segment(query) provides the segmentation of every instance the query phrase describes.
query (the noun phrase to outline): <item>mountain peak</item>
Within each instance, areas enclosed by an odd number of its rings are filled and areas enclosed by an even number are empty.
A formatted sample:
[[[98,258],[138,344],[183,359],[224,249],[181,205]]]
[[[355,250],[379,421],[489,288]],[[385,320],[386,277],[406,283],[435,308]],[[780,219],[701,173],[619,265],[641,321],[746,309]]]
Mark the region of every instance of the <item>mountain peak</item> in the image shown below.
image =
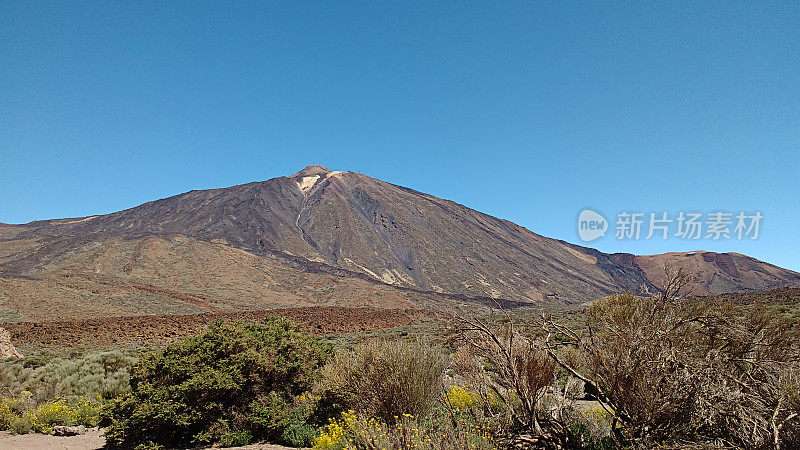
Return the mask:
[[[305,177],[317,175],[325,175],[333,171],[328,169],[321,165],[308,165],[302,170],[292,175],[290,178]]]
[[[537,235],[521,227],[449,201],[352,172],[331,171],[319,165],[310,165],[291,177],[282,177],[253,186],[249,184],[220,189],[196,191],[144,204],[115,214],[36,222],[12,228],[0,226],[0,294],[8,298],[39,292],[37,283],[18,288],[4,280],[42,274],[45,270],[60,274],[77,265],[85,266],[86,273],[106,277],[95,268],[107,265],[93,249],[110,238],[126,240],[158,238],[180,246],[183,238],[221,244],[187,260],[208,261],[209,266],[185,266],[183,262],[174,262],[182,278],[158,288],[170,293],[205,280],[205,274],[223,270],[232,255],[225,246],[265,259],[257,265],[251,257],[238,253],[249,268],[272,261],[305,272],[357,278],[420,291],[467,297],[485,297],[523,302],[583,302],[621,291],[643,292],[642,285],[654,292],[663,279],[665,263],[692,273],[694,294],[717,294],[726,292],[764,290],[787,286],[800,286],[800,274],[747,257],[698,251],[645,256],[624,253],[610,254]],[[259,297],[275,295],[292,302],[307,294],[268,294],[254,289],[223,291],[209,285],[209,293],[238,298],[243,291]],[[142,266],[135,257],[117,273],[132,285]],[[351,302],[356,306],[371,295],[354,293],[328,299],[332,302]],[[239,279],[264,279],[257,271],[239,274]],[[326,296],[328,283],[307,289]],[[153,251],[160,251],[162,243],[153,244]],[[85,251],[85,257],[66,259]],[[300,275],[279,275],[294,280]],[[426,304],[435,309],[437,300]]]

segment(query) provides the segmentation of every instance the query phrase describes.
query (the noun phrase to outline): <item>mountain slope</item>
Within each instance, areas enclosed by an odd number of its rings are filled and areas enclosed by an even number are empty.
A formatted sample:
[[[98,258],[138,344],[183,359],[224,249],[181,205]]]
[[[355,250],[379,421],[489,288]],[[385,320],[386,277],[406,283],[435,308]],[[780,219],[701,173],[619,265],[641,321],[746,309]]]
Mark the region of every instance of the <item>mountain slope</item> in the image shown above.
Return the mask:
[[[705,251],[696,251],[692,252],[676,252],[654,255],[642,255],[634,257],[634,265],[642,270],[650,280],[661,280],[664,264],[668,263],[675,268],[682,268],[695,277],[693,294],[698,295],[716,295],[732,292],[764,291],[784,286],[799,286],[797,274],[742,254],[734,253],[720,253]]]
[[[525,302],[551,301],[574,302],[590,300],[614,291],[651,289],[658,284],[661,265],[666,261],[687,262],[682,253],[651,256],[612,255],[541,236],[520,226],[432,196],[355,173],[330,171],[320,166],[311,166],[291,176],[221,189],[192,191],[112,214],[82,218],[33,222],[25,225],[0,227],[0,276],[5,278],[34,277],[59,267],[78,254],[115,238],[124,243],[157,237],[171,242],[182,237],[194,241],[243,251],[265,261],[301,272],[380,281],[390,286],[428,292],[478,297],[487,296]],[[800,284],[800,275],[741,255],[701,253],[693,259],[703,263],[697,292],[712,293],[765,289]],[[188,268],[177,256],[164,266],[184,279],[181,289],[187,289],[207,275],[202,267]]]
[[[64,253],[63,257],[21,275],[0,277],[0,321],[47,321],[67,318],[71,320],[158,314],[171,315],[249,311],[277,308],[321,306],[372,307],[391,309],[429,308],[451,302],[452,298],[401,290],[384,284],[356,277],[343,277],[298,270],[226,245],[196,240],[185,236],[176,236],[171,238],[151,237],[139,239],[105,238]],[[37,251],[36,245],[28,243],[25,251]],[[9,257],[0,252],[0,265]]]

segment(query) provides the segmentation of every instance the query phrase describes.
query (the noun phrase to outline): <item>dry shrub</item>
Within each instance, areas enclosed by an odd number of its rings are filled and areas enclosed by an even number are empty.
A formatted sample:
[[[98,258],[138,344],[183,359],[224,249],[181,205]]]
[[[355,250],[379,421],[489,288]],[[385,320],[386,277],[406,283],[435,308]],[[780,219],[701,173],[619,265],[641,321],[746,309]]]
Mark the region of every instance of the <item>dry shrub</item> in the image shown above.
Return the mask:
[[[473,348],[466,345],[461,345],[451,355],[451,368],[458,374],[464,378],[469,382],[474,382],[480,378],[483,370]]]
[[[517,333],[508,313],[498,321],[493,318],[459,319],[459,335],[486,366],[476,377],[465,352],[457,356],[457,366],[466,368],[467,379],[477,379],[502,398],[510,422],[511,444],[539,447],[559,445],[565,448],[628,447],[676,447],[800,448],[800,325],[773,310],[757,304],[740,305],[679,297],[692,279],[684,271],[667,268],[661,293],[646,297],[619,293],[590,304],[584,329],[577,331],[546,317],[529,324],[535,335]],[[573,407],[570,377],[581,381],[603,410],[604,424],[610,416],[611,438],[596,440],[588,420],[575,421],[580,411]],[[554,361],[569,376],[562,392],[551,383]]]
[[[694,348],[692,330],[696,325],[681,320],[673,308],[656,308],[651,299],[625,294],[610,297],[591,306],[588,312],[589,333],[588,344],[582,347],[585,367],[590,377],[598,381],[608,396],[614,399],[614,408],[629,416],[629,422],[649,426],[648,433],[658,432],[655,428],[674,428],[692,408],[694,393],[697,387],[695,380],[699,374],[691,370],[683,361],[686,354]],[[642,431],[635,430],[634,435]]]
[[[421,415],[427,412],[441,389],[443,372],[446,366],[442,353],[437,349],[418,342],[396,341],[373,341],[357,345],[353,350],[339,353],[326,371],[328,381],[337,390],[345,395],[350,405],[356,409],[391,423],[404,413]]]
[[[498,403],[502,406],[501,419],[513,432],[529,432],[548,439],[554,435],[553,427],[559,427],[551,414],[540,407],[540,403],[547,390],[554,382],[554,363],[537,340],[528,337],[516,331],[513,323],[509,319],[504,326],[495,326],[489,319],[473,318],[459,318],[458,336],[471,351],[461,350],[454,359],[468,380],[473,380],[475,390],[482,398],[486,411],[491,414],[494,406]],[[471,354],[485,366],[475,374],[475,363],[469,361],[466,355]]]
[[[342,394],[350,407],[391,424],[404,414],[422,415],[426,413],[439,395],[442,388],[443,373],[446,367],[445,358],[439,349],[419,342],[397,341],[373,341],[360,344],[350,351],[340,352],[327,367],[325,373],[329,389]]]
[[[551,356],[594,389],[598,397],[624,426],[624,439],[646,445],[662,442],[688,442],[751,448],[793,447],[798,423],[798,404],[792,399],[796,392],[799,332],[797,325],[761,306],[709,305],[702,301],[657,297],[638,297],[631,294],[618,294],[593,303],[588,310],[586,333],[578,334],[551,322],[544,325],[552,337],[567,338],[559,344],[576,345],[580,351],[578,361],[567,362],[555,343],[550,346]]]

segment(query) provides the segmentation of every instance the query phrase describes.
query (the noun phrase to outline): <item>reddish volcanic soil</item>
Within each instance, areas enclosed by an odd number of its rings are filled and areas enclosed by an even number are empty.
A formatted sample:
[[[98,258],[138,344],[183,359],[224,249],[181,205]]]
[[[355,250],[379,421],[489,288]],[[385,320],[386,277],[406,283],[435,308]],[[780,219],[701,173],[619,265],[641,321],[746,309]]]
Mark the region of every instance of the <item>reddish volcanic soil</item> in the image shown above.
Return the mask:
[[[209,324],[217,320],[260,321],[271,315],[288,317],[300,323],[307,331],[317,334],[334,334],[367,331],[404,325],[430,314],[416,310],[387,310],[367,308],[327,307],[309,307],[251,311],[236,313],[209,313],[205,314],[160,316],[156,315],[55,322],[33,322],[1,323],[0,327],[7,329],[15,346],[100,347],[113,345],[152,344],[167,343],[199,332]]]

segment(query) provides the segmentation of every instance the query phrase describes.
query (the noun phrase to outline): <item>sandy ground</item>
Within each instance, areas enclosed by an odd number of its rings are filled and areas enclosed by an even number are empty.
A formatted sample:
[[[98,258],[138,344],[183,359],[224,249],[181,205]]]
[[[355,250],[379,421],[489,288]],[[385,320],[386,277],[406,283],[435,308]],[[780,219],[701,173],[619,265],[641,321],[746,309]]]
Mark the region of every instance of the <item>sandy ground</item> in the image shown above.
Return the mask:
[[[88,430],[86,434],[77,436],[65,437],[59,437],[48,435],[37,434],[13,435],[7,432],[0,432],[0,449],[28,450],[51,449],[94,450],[102,448],[106,440],[102,437],[103,430]],[[238,447],[238,449],[249,450],[289,450],[289,448],[281,446],[268,444],[256,444],[243,447]]]
[[[60,437],[38,434],[12,435],[7,432],[0,432],[0,449],[28,450],[47,449],[70,449],[93,450],[102,448],[105,443],[105,439],[102,435],[102,431],[98,430],[88,430],[86,434],[77,436],[64,437]]]

